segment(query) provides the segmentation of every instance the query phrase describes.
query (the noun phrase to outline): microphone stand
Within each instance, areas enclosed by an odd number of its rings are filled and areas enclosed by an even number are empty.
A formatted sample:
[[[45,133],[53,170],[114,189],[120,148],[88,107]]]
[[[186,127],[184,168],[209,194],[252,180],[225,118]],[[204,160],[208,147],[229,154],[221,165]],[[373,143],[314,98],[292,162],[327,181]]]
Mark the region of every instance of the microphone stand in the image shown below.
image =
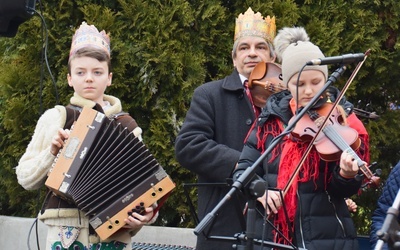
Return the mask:
[[[379,250],[383,248],[384,244],[387,243],[390,249],[400,249],[400,240],[399,242],[400,236],[399,231],[400,227],[397,219],[399,214],[400,202],[400,190],[399,190],[393,203],[391,207],[388,208],[387,214],[381,229],[376,233],[379,239],[375,247],[375,250]]]
[[[344,72],[346,68],[345,66],[341,66],[332,73],[323,87],[310,101],[297,115],[294,119],[292,123],[287,126],[281,134],[274,139],[265,151],[251,166],[246,169],[232,185],[232,187],[219,203],[215,206],[213,210],[206,215],[194,229],[194,234],[198,235],[206,229],[215,218],[218,213],[227,201],[231,199],[236,192],[242,190],[242,188],[248,189],[248,186],[253,187],[258,185],[251,182],[255,175],[256,168],[272,150],[276,147],[283,137],[290,133],[294,128],[297,123],[305,114],[320,98],[326,91],[328,87],[338,79]],[[252,207],[248,206],[251,211],[248,211],[247,232],[247,237],[242,237],[242,241],[247,241],[245,250],[253,250],[255,239],[254,240],[255,231],[254,227],[255,215],[254,209],[256,202],[256,194],[248,203]],[[299,249],[294,246],[292,247],[287,245],[271,243],[264,243],[264,245],[284,249]],[[252,193],[251,189],[248,193]]]

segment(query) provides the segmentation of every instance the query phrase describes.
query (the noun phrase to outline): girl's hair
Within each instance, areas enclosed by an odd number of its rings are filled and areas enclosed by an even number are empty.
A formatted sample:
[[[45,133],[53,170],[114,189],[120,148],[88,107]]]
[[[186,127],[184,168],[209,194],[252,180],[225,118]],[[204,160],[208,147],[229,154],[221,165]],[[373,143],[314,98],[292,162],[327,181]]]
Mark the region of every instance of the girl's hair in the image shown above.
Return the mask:
[[[68,73],[71,74],[71,61],[76,58],[87,57],[93,58],[96,59],[101,62],[107,62],[108,68],[108,73],[112,72],[111,71],[111,60],[109,56],[104,50],[91,47],[85,47],[78,50],[69,58],[68,65]]]

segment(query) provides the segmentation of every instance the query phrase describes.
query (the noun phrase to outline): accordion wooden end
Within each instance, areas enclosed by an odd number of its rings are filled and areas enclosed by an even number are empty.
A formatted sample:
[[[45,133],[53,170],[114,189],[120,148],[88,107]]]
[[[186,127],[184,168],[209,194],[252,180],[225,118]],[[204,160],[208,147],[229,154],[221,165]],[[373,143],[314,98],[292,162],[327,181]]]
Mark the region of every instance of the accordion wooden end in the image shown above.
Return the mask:
[[[118,123],[107,118],[104,114],[89,108],[83,108],[78,120],[74,124],[69,137],[64,146],[56,158],[48,175],[45,185],[57,195],[74,204],[90,218],[90,224],[102,240],[109,238],[126,224],[124,221],[130,213],[137,211],[137,207],[148,207],[161,199],[165,199],[171,191],[175,188],[175,184],[142,142],[125,128]]]

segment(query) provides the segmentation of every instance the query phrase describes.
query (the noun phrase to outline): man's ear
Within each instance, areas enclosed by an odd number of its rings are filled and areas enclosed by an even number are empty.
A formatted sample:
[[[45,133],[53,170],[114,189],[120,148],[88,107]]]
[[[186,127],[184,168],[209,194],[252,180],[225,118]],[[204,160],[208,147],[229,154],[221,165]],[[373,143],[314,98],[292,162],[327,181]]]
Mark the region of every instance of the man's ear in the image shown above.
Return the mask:
[[[233,65],[236,69],[236,67],[235,58],[233,49],[231,54]]]

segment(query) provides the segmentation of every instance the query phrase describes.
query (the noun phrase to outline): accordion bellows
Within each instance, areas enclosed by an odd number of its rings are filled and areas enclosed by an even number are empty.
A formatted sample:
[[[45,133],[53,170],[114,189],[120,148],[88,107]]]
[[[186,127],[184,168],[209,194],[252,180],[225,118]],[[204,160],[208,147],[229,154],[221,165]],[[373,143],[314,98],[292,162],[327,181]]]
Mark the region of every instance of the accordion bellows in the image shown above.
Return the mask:
[[[105,240],[125,225],[124,219],[138,207],[148,207],[162,198],[166,198],[169,193],[175,188],[175,184],[142,142],[130,132],[118,123],[109,119],[102,113],[90,108],[84,108],[72,128],[68,139],[56,158],[47,178],[45,185],[57,195],[73,203],[89,217],[90,224],[95,230],[101,239]]]

